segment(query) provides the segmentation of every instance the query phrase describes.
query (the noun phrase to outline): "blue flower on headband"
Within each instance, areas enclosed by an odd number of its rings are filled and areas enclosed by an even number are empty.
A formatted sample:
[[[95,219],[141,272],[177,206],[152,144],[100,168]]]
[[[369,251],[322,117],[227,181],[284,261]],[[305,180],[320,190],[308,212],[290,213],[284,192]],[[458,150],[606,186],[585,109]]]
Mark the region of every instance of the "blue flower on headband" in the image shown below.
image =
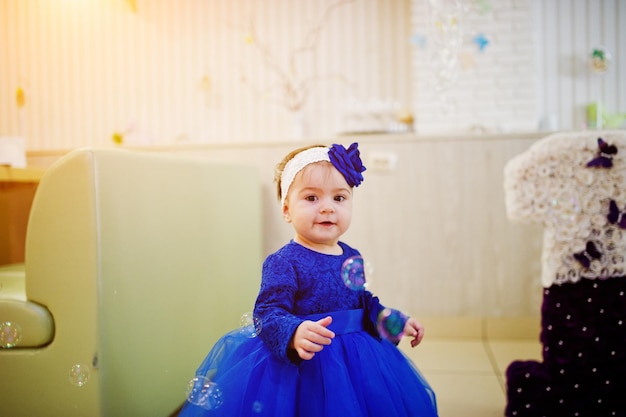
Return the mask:
[[[366,170],[362,163],[360,156],[360,152],[358,149],[358,143],[354,143],[346,150],[343,145],[334,144],[329,148],[328,155],[332,164],[345,178],[349,186],[354,187],[358,187],[363,180],[362,172]]]

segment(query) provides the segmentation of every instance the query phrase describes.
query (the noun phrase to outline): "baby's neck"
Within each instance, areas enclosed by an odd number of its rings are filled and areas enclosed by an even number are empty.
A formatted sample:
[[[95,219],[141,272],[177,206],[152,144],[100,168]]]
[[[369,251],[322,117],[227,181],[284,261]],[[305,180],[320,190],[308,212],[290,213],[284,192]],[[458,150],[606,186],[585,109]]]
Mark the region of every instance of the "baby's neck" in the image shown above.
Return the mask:
[[[310,242],[305,240],[298,236],[294,237],[294,242],[295,242],[313,251],[329,255],[339,255],[343,254],[343,249],[338,242],[332,243],[320,243]]]

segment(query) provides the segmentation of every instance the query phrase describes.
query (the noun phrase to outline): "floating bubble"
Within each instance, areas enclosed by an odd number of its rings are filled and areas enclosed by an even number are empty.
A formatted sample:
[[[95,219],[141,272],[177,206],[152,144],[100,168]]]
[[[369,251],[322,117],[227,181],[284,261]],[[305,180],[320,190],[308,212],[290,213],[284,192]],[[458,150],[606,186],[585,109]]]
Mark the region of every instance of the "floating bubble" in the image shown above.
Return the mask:
[[[223,395],[217,383],[213,382],[208,378],[203,376],[196,376],[190,380],[187,387],[187,401],[193,404],[201,407],[207,410],[212,410],[220,407],[223,403]]]
[[[259,401],[254,401],[253,406],[252,404],[252,409],[254,413],[261,413],[263,409],[263,404]]]
[[[549,212],[552,217],[554,222],[565,225],[570,225],[576,223],[577,219],[580,214],[581,210],[579,199],[576,195],[570,195],[563,193],[552,197],[550,200]]]
[[[347,287],[353,290],[362,290],[367,288],[371,283],[371,276],[373,272],[373,269],[369,263],[365,262],[361,256],[353,256],[345,260],[342,266],[341,276],[344,282]]]
[[[86,385],[90,377],[89,366],[82,364],[75,364],[70,368],[69,375],[69,380],[71,384],[80,387],[82,387]]]
[[[395,343],[398,343],[404,334],[404,329],[407,319],[405,315],[399,311],[394,309],[384,308],[379,314],[377,320],[377,327],[379,332],[382,337]]]
[[[262,329],[261,320],[256,316],[252,313],[248,312],[243,314],[241,318],[239,323],[240,327],[240,333],[250,338],[254,338],[258,336]]]
[[[21,327],[17,323],[9,322],[0,323],[0,348],[11,348],[17,346],[20,342],[22,338],[22,332]]]

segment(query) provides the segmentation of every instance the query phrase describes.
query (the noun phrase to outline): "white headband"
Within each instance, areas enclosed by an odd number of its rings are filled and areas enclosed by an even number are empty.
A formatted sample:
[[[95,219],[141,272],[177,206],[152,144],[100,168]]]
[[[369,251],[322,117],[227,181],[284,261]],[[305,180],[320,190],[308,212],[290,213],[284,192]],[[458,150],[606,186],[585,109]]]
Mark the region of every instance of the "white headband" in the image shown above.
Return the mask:
[[[286,164],[281,175],[281,207],[284,206],[285,200],[290,187],[297,173],[309,164],[322,161],[326,161],[331,162],[328,154],[329,148],[325,147],[314,147],[303,151],[297,154],[291,159]]]

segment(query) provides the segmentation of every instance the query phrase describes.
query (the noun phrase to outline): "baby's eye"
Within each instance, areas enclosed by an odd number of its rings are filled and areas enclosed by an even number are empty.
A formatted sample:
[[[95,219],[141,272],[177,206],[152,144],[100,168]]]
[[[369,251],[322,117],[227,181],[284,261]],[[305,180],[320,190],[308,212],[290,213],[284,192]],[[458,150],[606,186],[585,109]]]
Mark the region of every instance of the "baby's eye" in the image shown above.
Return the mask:
[[[340,202],[345,200],[346,198],[346,197],[342,195],[339,195],[335,196],[334,200]]]
[[[317,197],[314,195],[307,195],[306,197],[305,195],[305,200],[308,201],[313,202],[317,200]]]

